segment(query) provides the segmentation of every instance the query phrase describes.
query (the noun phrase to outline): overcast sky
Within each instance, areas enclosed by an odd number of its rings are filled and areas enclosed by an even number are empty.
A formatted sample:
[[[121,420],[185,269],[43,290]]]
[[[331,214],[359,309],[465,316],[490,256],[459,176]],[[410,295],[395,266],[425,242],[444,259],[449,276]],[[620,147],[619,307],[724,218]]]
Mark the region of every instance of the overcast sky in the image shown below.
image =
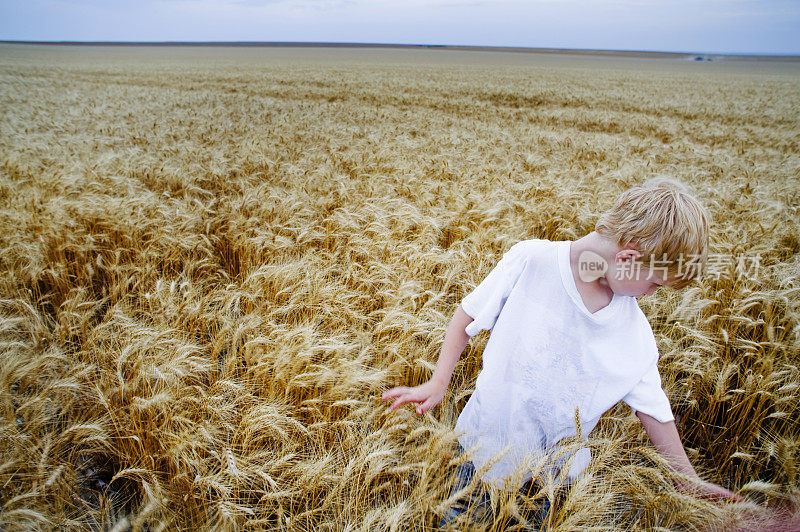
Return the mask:
[[[800,54],[800,0],[427,0],[149,0],[127,1],[105,0],[0,0],[0,40],[152,41],[295,41],[475,45],[735,53],[767,53]]]

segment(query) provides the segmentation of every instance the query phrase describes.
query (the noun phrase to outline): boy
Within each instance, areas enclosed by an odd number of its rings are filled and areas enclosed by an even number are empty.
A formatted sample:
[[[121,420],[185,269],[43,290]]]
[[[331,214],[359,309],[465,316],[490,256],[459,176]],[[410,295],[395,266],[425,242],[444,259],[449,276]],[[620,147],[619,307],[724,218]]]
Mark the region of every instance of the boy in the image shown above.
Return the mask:
[[[483,354],[483,365],[470,398],[456,422],[460,448],[474,451],[472,462],[459,469],[460,487],[466,486],[472,473],[506,451],[480,478],[503,488],[527,455],[544,456],[556,448],[561,439],[577,435],[576,418],[585,439],[604,413],[621,399],[632,407],[656,449],[667,459],[670,465],[693,481],[679,487],[708,497],[740,499],[728,490],[700,479],[684,452],[658,370],[658,353],[653,331],[635,299],[665,285],[678,290],[698,276],[708,254],[708,217],[703,207],[680,182],[659,176],[622,193],[611,210],[601,214],[593,232],[576,241],[524,240],[511,247],[485,279],[463,299],[448,327],[435,371],[428,382],[412,388],[396,387],[382,393],[383,400],[393,400],[392,410],[408,402],[420,403],[415,410],[421,415],[442,400],[459,356],[470,337],[485,329],[492,331]],[[569,470],[559,471],[563,459],[553,467],[565,482],[573,481],[590,462],[589,449],[581,449],[571,458]],[[443,526],[463,510],[454,505],[442,521]],[[486,495],[479,505],[487,505]]]

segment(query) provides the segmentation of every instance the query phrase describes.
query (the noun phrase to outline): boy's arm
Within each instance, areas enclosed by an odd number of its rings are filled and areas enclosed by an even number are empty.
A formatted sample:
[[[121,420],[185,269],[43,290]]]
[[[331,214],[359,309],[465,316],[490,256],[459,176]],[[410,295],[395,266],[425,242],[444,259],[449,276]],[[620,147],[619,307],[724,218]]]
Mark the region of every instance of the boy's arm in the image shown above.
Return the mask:
[[[456,364],[459,358],[470,338],[470,336],[466,334],[465,329],[473,320],[459,305],[446,331],[445,336],[436,368],[430,380],[437,382],[445,389],[448,387]]]
[[[686,454],[673,420],[663,423],[642,412],[637,411],[636,414],[644,427],[650,440],[658,451],[667,461],[673,469],[690,478],[689,482],[680,482],[678,486],[682,491],[693,491],[702,496],[717,499],[731,499],[742,501],[741,497],[722,487],[702,480],[692,466]]]

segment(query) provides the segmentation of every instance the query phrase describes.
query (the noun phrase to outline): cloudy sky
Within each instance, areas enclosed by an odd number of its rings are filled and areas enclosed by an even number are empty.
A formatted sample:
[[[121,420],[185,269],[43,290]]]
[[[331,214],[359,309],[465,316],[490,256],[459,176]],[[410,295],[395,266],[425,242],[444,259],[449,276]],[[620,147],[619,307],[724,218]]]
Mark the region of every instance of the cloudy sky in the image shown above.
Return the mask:
[[[800,0],[392,0],[0,0],[0,40],[154,41],[293,41],[476,45],[699,52],[800,54]]]

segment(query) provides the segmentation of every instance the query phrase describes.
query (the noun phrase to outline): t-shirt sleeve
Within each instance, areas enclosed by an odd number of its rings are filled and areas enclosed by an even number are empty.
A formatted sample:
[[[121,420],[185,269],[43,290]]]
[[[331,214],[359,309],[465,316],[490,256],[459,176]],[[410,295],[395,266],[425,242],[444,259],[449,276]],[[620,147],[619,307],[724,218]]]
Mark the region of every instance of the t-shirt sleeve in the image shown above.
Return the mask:
[[[514,285],[520,276],[524,268],[530,241],[523,241],[513,245],[503,256],[499,262],[483,281],[471,292],[462,299],[461,307],[473,320],[464,330],[471,337],[483,330],[490,330],[494,325]]]
[[[638,383],[623,399],[635,412],[640,411],[650,416],[663,423],[674,420],[669,401],[661,385],[661,380],[656,360]]]

